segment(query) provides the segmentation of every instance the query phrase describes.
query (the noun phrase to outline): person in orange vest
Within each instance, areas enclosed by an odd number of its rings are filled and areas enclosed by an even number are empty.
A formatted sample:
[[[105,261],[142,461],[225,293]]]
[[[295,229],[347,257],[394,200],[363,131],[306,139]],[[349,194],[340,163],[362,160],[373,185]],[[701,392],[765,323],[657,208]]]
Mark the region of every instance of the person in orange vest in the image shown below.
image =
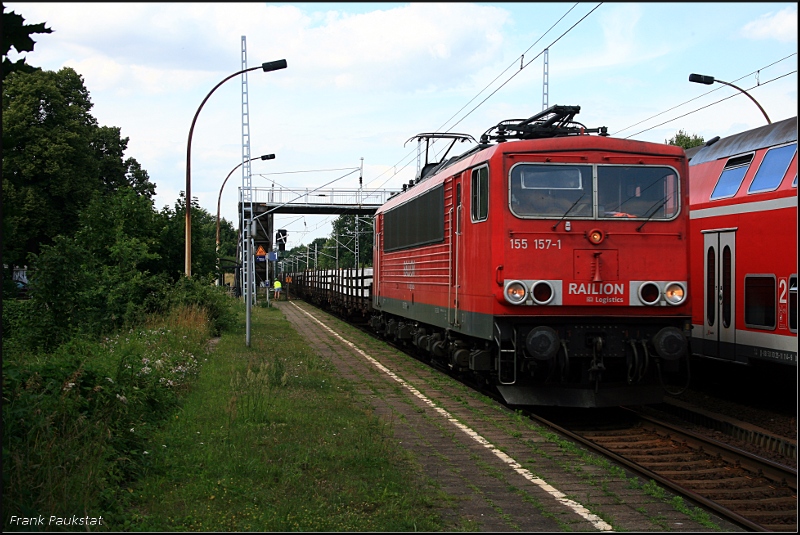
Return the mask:
[[[281,290],[282,292],[282,287],[281,282],[277,279],[276,279],[273,286],[274,288],[274,296],[276,300],[280,300]]]

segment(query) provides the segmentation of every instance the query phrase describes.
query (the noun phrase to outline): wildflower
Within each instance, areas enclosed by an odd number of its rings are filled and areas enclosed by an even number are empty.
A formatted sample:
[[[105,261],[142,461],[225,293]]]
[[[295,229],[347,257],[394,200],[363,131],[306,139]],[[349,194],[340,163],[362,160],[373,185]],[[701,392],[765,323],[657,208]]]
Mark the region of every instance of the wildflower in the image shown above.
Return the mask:
[[[143,451],[144,456],[145,455],[147,455],[150,453],[147,451]]]
[[[74,382],[70,382],[66,384],[63,389],[65,391],[70,390],[75,384]]]
[[[130,431],[131,433],[135,432],[135,428],[131,428]],[[119,397],[118,395],[117,397]]]

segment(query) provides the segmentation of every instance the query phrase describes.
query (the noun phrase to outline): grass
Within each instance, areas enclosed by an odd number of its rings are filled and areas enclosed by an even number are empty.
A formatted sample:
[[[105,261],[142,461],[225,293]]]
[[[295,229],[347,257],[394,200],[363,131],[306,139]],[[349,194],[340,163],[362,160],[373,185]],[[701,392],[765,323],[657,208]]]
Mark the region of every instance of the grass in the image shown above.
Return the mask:
[[[3,509],[4,528],[15,529],[9,520],[14,516],[23,517],[75,515],[109,519],[119,513],[124,499],[120,489],[143,473],[149,461],[146,445],[148,438],[167,414],[175,408],[178,398],[195,376],[207,336],[207,316],[197,307],[182,307],[139,328],[125,331],[101,340],[74,339],[51,353],[6,352],[3,361]]]
[[[251,347],[246,347],[243,332],[224,333],[179,410],[154,437],[148,449],[152,452],[148,473],[129,489],[129,514],[122,524],[108,527],[119,530],[195,531],[434,531],[442,529],[435,506],[439,499],[436,489],[418,473],[408,455],[391,440],[392,429],[376,417],[350,384],[338,377],[332,363],[314,353],[275,308],[254,308],[251,317]]]

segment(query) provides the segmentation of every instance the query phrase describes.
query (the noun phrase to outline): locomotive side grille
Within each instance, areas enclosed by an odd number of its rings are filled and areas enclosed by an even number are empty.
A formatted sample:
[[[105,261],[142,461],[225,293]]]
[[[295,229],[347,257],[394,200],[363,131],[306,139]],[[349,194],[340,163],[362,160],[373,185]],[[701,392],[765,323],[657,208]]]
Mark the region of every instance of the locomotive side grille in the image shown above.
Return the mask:
[[[384,251],[389,252],[429,244],[443,242],[445,234],[444,223],[444,187],[441,185],[385,213],[383,221],[385,238],[384,245]]]

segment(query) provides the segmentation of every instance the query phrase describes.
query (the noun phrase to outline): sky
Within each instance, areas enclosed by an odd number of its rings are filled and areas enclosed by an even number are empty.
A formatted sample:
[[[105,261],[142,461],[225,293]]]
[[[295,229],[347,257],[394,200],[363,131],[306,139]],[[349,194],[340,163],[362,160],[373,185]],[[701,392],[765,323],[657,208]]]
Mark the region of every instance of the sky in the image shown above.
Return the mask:
[[[246,67],[285,58],[288,68],[272,72],[252,71],[246,75],[250,155],[275,154],[275,159],[250,163],[253,188],[329,189],[356,190],[362,173],[362,190],[398,190],[417,174],[417,149],[411,137],[420,132],[450,131],[478,136],[501,120],[530,117],[552,104],[582,106],[576,120],[590,128],[606,126],[611,136],[663,143],[680,131],[709,138],[733,134],[766,124],[765,116],[744,94],[719,83],[709,86],[688,82],[689,73],[710,75],[746,90],[758,101],[773,122],[797,116],[797,3],[782,3],[89,3],[7,2],[5,8],[23,16],[27,24],[45,23],[54,33],[34,35],[34,52],[8,55],[49,71],[71,66],[84,78],[99,125],[119,127],[129,142],[125,157],[135,157],[156,185],[156,207],[173,206],[186,185],[186,156],[190,126],[204,99],[220,81],[243,69],[242,36],[246,39]],[[221,193],[221,216],[238,226],[238,189],[242,186],[243,130],[243,87],[241,74],[218,86],[198,113],[191,144],[191,193],[214,216]],[[287,249],[330,235],[333,216],[277,215],[274,227],[288,229]],[[459,144],[450,155],[459,154],[472,145]],[[545,88],[545,48],[547,52],[547,92]]]

